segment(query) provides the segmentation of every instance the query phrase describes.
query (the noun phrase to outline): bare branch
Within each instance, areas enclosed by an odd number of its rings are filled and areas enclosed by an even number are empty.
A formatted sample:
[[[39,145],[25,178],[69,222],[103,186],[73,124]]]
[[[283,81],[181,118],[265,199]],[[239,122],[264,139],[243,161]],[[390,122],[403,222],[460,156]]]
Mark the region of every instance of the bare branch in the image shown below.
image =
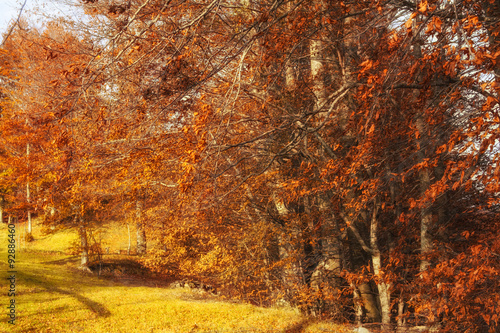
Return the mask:
[[[11,26],[9,30],[5,36],[1,44],[0,43],[0,47],[4,47],[3,46],[11,35],[16,26],[19,26],[19,21],[24,8],[27,2],[27,0],[25,0],[19,11],[19,12],[18,16],[16,20]]]

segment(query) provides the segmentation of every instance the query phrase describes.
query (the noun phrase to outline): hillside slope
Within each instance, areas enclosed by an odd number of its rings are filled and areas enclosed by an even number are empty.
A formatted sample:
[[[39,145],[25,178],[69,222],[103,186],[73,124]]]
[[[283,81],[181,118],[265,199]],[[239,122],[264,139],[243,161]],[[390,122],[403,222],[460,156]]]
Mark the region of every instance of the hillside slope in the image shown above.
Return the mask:
[[[65,254],[64,251],[74,239],[74,235],[66,231],[48,236],[35,235],[36,240],[20,250],[16,250],[14,273],[9,273],[7,254],[8,244],[8,229],[4,223],[0,228],[0,268],[4,276],[15,276],[15,297],[8,297],[9,280],[5,278],[0,279],[0,302],[2,309],[0,324],[0,332],[201,332],[347,332],[348,328],[326,323],[314,323],[300,315],[295,308],[264,308],[246,304],[226,301],[205,292],[183,288],[169,288],[165,286],[156,286],[150,281],[132,281],[125,279],[100,278],[93,274],[82,272],[77,269],[78,257]],[[16,315],[15,325],[9,324],[7,304],[14,298]]]

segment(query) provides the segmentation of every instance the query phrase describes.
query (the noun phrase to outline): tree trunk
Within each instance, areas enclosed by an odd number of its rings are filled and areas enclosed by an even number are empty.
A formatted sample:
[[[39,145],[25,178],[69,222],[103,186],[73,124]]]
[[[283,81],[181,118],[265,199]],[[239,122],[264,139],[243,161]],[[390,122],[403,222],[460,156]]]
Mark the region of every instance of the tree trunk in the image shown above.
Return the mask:
[[[431,227],[432,219],[432,213],[426,202],[425,205],[421,210],[420,250],[421,254],[420,271],[422,272],[426,270],[430,264],[428,257],[428,253],[432,250],[432,240],[428,231]],[[430,188],[431,183],[430,176],[430,172],[428,168],[424,168],[419,173],[421,199],[423,199],[426,191]],[[426,128],[422,116],[418,116],[416,120],[416,126],[421,138],[422,138],[426,136]],[[419,139],[418,143],[420,147],[419,156],[419,161],[424,161],[425,154],[422,150],[425,144],[422,139]]]
[[[363,317],[363,303],[361,298],[361,294],[359,289],[352,281],[351,286],[351,288],[353,292],[354,308],[355,312],[355,323],[359,325],[361,325]]]
[[[332,300],[337,299],[340,294],[341,279],[340,275],[342,268],[342,248],[338,226],[332,214],[331,205],[330,207],[328,195],[318,195],[319,207],[321,221],[320,230],[321,235],[320,237],[321,257],[318,264],[312,274],[310,283],[312,288],[319,291],[329,301],[325,302],[321,299],[322,305],[318,313],[326,311],[335,316],[342,316],[341,306],[337,302]]]
[[[127,254],[130,255],[131,251],[131,234],[130,225],[131,224],[127,223],[128,233],[128,243]]]
[[[309,46],[310,58],[311,77],[313,84],[313,92],[315,96],[316,100],[316,108],[318,109],[325,105],[326,97],[326,90],[323,77],[324,68],[323,63],[323,58],[322,56],[323,44],[319,36],[318,39],[312,39]]]
[[[278,246],[279,258],[283,265],[281,276],[282,282],[288,302],[295,297],[295,291],[301,283],[301,270],[296,256],[297,252],[297,246],[295,238],[297,237],[298,230],[295,225],[291,225],[286,222],[286,217],[289,213],[289,211],[283,202],[274,194],[273,194],[272,198],[276,209],[280,217],[284,221],[280,235],[278,237]]]
[[[0,223],[3,223],[3,213],[4,201],[4,197],[2,196],[0,196]]]
[[[485,27],[489,37],[489,43],[492,50],[492,54],[495,54],[495,50],[497,52],[500,44],[500,37],[498,33],[498,17],[500,17],[500,3],[497,1],[491,1],[483,0],[481,2],[483,6],[485,15],[484,16],[484,21],[483,23]],[[497,64],[494,68],[495,72],[497,83],[500,77],[500,66]]]
[[[27,213],[28,231],[28,235],[31,235],[32,233],[32,228],[31,213],[29,209],[29,207]],[[30,184],[29,179],[26,185],[26,195],[28,206],[30,203]],[[30,147],[29,142],[26,147],[26,150],[27,158],[29,158],[30,151]]]
[[[31,235],[32,233],[32,224],[31,213],[29,209],[28,208],[27,216],[28,234]],[[27,188],[27,199],[28,205],[30,201],[29,183],[28,181]]]
[[[291,63],[291,59],[289,59],[288,60],[285,66],[286,70],[285,71],[285,78],[286,88],[290,90],[293,90],[296,86],[296,72],[294,68],[293,63]],[[294,3],[290,2],[286,4],[286,9],[289,13],[292,9]],[[291,54],[290,57],[291,58]]]
[[[316,267],[312,273],[310,281],[311,287],[320,292],[323,297],[327,300],[332,300],[338,297],[340,285],[340,274],[342,267],[342,254],[339,229],[329,202],[330,198],[324,193],[316,196],[317,201],[320,214],[319,230],[320,258]],[[309,46],[310,74],[312,85],[312,89],[315,99],[315,110],[316,112],[324,108],[327,101],[327,91],[325,83],[325,67],[324,63],[325,59],[324,43],[320,33],[310,39]],[[338,302],[319,300],[322,304],[319,309],[319,313],[326,311],[333,315],[342,315]],[[329,150],[328,144],[324,142],[323,150]],[[325,8],[325,3],[320,0],[320,8]],[[327,154],[322,154],[327,161]],[[320,19],[316,24],[320,25]]]
[[[141,201],[137,200],[136,203],[136,216],[137,238],[137,254],[142,255],[140,254],[145,254],[147,249],[146,236],[145,228],[143,218],[142,212],[143,208],[143,205]]]
[[[404,330],[405,326],[404,313],[405,304],[402,295],[401,295],[398,301],[398,310],[397,325],[398,329],[403,330]]]
[[[85,227],[81,218],[80,219],[80,225],[79,230],[81,245],[81,267],[88,267],[89,259],[88,247],[88,243],[87,232]]]
[[[383,280],[384,278],[382,268],[382,262],[381,253],[378,244],[378,221],[377,217],[378,209],[378,202],[375,200],[370,227],[370,246],[372,250],[372,258],[373,270],[375,277],[378,290],[381,309],[382,325],[386,328],[388,328],[390,324],[391,306],[390,295],[391,297],[390,291],[391,285]]]
[[[421,210],[420,227],[420,251],[421,255],[420,272],[425,271],[430,264],[427,255],[432,248],[432,241],[428,232],[432,221],[432,215],[431,210],[424,206]],[[425,158],[425,154],[424,150],[427,143],[424,138],[427,136],[426,128],[422,113],[416,115],[415,122],[416,128],[420,136],[416,140],[418,152],[418,162],[422,162]],[[420,190],[421,198],[423,199],[424,194],[431,184],[430,177],[430,173],[428,168],[423,168],[419,173]],[[420,43],[421,37],[416,36],[413,52],[416,58],[422,58],[422,51]],[[413,27],[416,32],[417,22],[421,20],[420,14],[413,20]],[[417,101],[419,92],[414,90],[413,97]],[[416,77],[418,82],[421,78],[419,76]]]
[[[352,292],[357,291],[358,296],[353,292],[354,302],[355,306],[359,304],[359,309],[355,308],[356,312],[360,310],[362,311],[361,320],[367,322],[380,322],[381,318],[379,306],[379,302],[377,296],[376,287],[370,281],[357,284],[353,282],[351,284]],[[371,263],[366,254],[367,253],[371,255],[370,249],[365,244],[366,248],[363,248],[352,232],[347,232],[347,249],[348,261],[350,265],[344,268],[348,269],[353,272],[358,272],[368,264]],[[351,225],[352,222],[346,221],[346,224]]]
[[[378,300],[376,296],[376,292],[372,289],[372,285],[368,281],[363,283],[359,284],[358,288],[362,300],[362,304],[364,308],[365,312],[366,320],[368,322],[381,322],[381,315],[380,310],[378,306]]]
[[[346,18],[344,23],[345,29],[343,43],[333,45],[333,52],[327,53],[325,45],[327,38],[320,36],[312,39],[309,45],[312,88],[316,98],[315,110],[323,112],[317,115],[320,122],[325,121],[326,111],[334,107],[332,115],[335,119],[335,124],[329,125],[336,142],[327,143],[318,132],[314,134],[320,145],[320,154],[327,163],[331,160],[341,159],[345,157],[349,147],[355,141],[347,128],[349,115],[354,109],[354,102],[347,88],[353,80],[352,57],[350,50],[354,43],[349,36],[353,35],[348,20]],[[335,210],[328,194],[324,193],[317,196],[321,220],[321,242],[322,258],[311,280],[312,286],[322,280],[327,281],[329,286],[335,293],[339,293],[342,280],[340,274],[344,267],[345,255],[348,251],[342,241],[346,235],[346,231],[341,231],[341,227],[345,227],[349,225],[341,226],[339,220],[343,212],[336,216]],[[370,285],[365,283],[353,288],[354,303],[363,304],[370,321],[378,321],[380,317],[377,300],[372,291]],[[339,95],[333,100],[329,102],[329,92],[325,83],[329,82],[329,87],[337,90]],[[344,149],[334,153],[331,146],[337,144]],[[341,314],[341,309],[333,305],[331,309]],[[354,196],[354,192],[350,191],[346,201],[349,201],[349,196]],[[328,7],[325,3],[320,2],[324,10]],[[358,308],[358,317],[361,310]],[[349,190],[345,186],[343,190]]]

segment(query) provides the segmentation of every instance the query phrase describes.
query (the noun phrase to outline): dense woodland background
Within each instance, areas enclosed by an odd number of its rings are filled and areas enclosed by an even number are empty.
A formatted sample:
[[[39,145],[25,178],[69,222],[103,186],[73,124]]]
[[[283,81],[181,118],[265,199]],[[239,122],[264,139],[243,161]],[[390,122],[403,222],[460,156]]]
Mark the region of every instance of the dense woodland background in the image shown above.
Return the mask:
[[[416,0],[287,0],[114,0],[87,0],[69,3],[85,10],[81,17],[52,19],[41,26],[20,20],[0,51],[1,80],[0,157],[0,217],[6,221],[38,221],[48,230],[77,229],[81,238],[82,267],[103,249],[93,236],[110,222],[131,226],[138,232],[132,249],[143,263],[158,273],[192,278],[216,285],[228,295],[262,305],[286,302],[300,307],[304,312],[341,321],[382,323],[384,327],[434,326],[450,332],[499,332],[500,309],[499,108],[500,78],[500,4],[493,0],[420,1]]]

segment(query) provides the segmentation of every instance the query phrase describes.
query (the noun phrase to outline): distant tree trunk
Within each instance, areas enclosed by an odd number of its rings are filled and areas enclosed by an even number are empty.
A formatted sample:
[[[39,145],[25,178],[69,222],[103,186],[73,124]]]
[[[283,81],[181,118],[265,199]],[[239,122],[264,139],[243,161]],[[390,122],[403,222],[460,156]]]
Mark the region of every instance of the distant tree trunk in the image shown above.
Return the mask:
[[[137,238],[137,254],[145,254],[147,249],[146,236],[145,228],[144,224],[142,211],[143,209],[143,205],[141,201],[137,200],[136,203],[136,216]]]
[[[4,197],[2,196],[0,196],[0,223],[3,223],[3,213],[4,201]]]
[[[32,233],[32,228],[31,213],[29,209],[29,207],[27,212],[28,230],[28,234],[31,235]],[[28,206],[30,203],[30,184],[29,179],[26,185],[26,195]],[[30,151],[30,147],[29,142],[26,147],[26,150],[27,158],[29,158]]]
[[[80,217],[80,223],[79,230],[81,245],[81,267],[88,267],[89,259],[89,254],[88,252],[89,248],[88,243],[87,232],[85,226],[83,225],[83,221]]]
[[[403,299],[401,295],[398,301],[398,310],[397,325],[398,329],[403,330],[404,330],[405,326],[404,314],[404,310],[405,304]]]
[[[32,224],[31,213],[28,207],[27,216],[28,230],[28,234],[31,235],[32,233]],[[26,188],[27,188],[27,199],[28,205],[30,202],[30,186],[28,181]]]
[[[128,243],[127,254],[130,255],[131,251],[131,232],[130,225],[131,224],[127,223],[128,233]]]

